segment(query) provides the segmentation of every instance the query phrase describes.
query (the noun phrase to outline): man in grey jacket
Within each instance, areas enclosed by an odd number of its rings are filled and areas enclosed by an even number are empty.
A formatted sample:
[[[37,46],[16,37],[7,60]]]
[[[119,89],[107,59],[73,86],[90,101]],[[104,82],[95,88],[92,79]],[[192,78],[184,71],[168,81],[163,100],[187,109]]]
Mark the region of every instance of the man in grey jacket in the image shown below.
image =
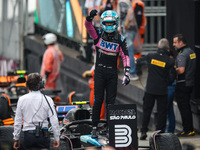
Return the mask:
[[[181,116],[183,128],[183,129],[184,130],[177,134],[177,136],[191,136],[195,135],[195,132],[193,128],[193,120],[190,103],[190,99],[194,84],[195,71],[196,65],[196,55],[194,51],[190,49],[187,45],[186,40],[182,34],[178,34],[174,36],[173,41],[173,45],[178,52],[178,55],[176,59],[176,71],[178,75],[176,81],[175,92],[175,96]]]

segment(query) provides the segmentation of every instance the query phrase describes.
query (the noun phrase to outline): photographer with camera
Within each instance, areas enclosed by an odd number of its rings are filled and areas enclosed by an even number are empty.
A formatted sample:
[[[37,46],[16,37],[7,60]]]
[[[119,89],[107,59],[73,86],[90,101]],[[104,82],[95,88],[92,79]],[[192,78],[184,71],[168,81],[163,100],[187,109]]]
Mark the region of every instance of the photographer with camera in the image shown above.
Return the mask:
[[[56,148],[55,149],[59,147],[59,135],[60,137],[59,125],[56,111],[55,110],[54,103],[52,99],[48,96],[46,96],[40,91],[44,86],[44,82],[43,84],[42,79],[39,73],[32,73],[28,75],[26,84],[30,91],[29,93],[24,95],[19,98],[17,105],[15,120],[14,127],[14,133],[13,131],[14,139],[14,143],[13,148],[16,150],[20,148],[20,140],[19,142],[21,129],[24,131],[24,143],[25,149],[30,149],[35,148],[39,149],[46,150],[50,148],[50,137],[48,131],[48,124],[49,126],[48,118],[49,118],[53,131],[54,135],[54,139],[53,148]]]

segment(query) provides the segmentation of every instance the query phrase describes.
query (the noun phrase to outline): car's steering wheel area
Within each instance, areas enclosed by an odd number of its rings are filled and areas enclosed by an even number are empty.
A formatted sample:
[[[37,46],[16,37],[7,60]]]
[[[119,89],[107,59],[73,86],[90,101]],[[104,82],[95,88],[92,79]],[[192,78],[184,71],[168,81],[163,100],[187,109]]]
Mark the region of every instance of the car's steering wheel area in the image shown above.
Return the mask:
[[[77,135],[83,135],[90,134],[92,130],[92,120],[90,119],[86,119],[82,120],[74,121],[64,125],[61,129],[61,134],[65,132]],[[105,120],[100,120],[98,124],[98,129],[100,133],[104,130],[108,129],[107,128],[107,121]]]

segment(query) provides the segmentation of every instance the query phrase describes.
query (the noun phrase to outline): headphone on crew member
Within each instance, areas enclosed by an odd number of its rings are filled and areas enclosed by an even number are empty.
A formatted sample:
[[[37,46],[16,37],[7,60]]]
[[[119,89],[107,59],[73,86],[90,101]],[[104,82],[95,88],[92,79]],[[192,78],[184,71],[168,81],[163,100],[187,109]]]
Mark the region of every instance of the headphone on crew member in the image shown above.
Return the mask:
[[[42,79],[42,78],[39,73],[35,72],[37,73],[30,73],[27,78],[26,86],[31,90],[36,91],[44,88],[45,83],[44,82]]]
[[[29,89],[33,91],[37,91],[43,89],[45,84],[43,80],[42,79],[42,78],[39,73],[32,73],[28,75],[26,84]],[[54,115],[54,113],[45,95],[45,94],[41,92],[44,96],[45,99],[48,104],[48,105],[51,110],[53,115]]]

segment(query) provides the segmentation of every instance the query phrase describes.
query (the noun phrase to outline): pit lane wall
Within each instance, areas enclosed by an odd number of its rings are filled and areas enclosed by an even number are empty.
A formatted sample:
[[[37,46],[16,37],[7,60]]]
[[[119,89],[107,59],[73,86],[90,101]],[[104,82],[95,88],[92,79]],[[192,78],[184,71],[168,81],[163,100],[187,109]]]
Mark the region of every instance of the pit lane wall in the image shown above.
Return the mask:
[[[83,93],[89,98],[90,89],[88,85],[88,78],[83,78],[82,73],[86,70],[90,70],[93,64],[91,63],[86,63],[77,58],[81,53],[77,50],[67,47],[63,45],[59,45],[60,48],[64,55],[64,60],[61,66],[61,72],[59,80],[57,84],[58,89],[62,91],[59,95],[63,101],[68,101],[67,97],[70,92],[75,91],[78,93]],[[36,72],[40,72],[40,69],[42,61],[42,57],[45,50],[45,46],[44,46],[42,41],[41,36],[31,35],[24,37],[24,59],[25,57],[24,67],[29,73]],[[117,104],[131,104],[135,103],[137,106],[137,117],[138,129],[142,128],[141,127],[142,117],[142,107],[143,101],[144,89],[139,87],[132,82],[127,86],[125,87],[121,85],[123,74],[123,70],[121,70],[119,74],[118,85],[118,89],[116,101]],[[182,130],[181,123],[181,117],[175,102],[174,108],[176,117],[176,130]],[[151,117],[149,125],[149,130],[155,130],[156,120],[156,107],[154,107]],[[200,116],[194,114],[194,126],[196,131],[200,132],[199,125],[200,127]]]

